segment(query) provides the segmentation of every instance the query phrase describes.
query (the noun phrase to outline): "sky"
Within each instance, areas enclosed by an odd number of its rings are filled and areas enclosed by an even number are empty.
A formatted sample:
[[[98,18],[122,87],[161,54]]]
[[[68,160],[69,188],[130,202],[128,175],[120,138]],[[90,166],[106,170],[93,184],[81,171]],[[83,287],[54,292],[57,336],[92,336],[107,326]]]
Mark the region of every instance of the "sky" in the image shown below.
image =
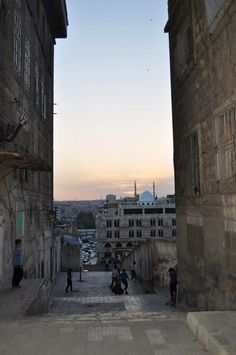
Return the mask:
[[[137,182],[138,193],[148,190],[152,192],[152,184],[155,180],[157,196],[174,193],[172,128],[169,62],[168,35],[164,33],[164,27],[167,20],[167,0],[67,0],[69,26],[67,39],[58,39],[55,48],[54,165],[54,199],[59,200],[87,200],[104,198],[108,194],[114,194],[119,197],[132,196],[134,192],[134,181]]]

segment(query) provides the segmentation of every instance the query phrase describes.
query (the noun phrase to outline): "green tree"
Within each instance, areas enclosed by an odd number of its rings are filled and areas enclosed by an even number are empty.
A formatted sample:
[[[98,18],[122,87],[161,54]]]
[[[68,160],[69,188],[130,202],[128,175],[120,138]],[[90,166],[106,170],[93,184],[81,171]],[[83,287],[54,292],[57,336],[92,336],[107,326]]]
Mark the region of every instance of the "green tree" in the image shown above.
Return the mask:
[[[95,229],[95,219],[94,215],[90,212],[80,212],[77,217],[77,228],[80,229]]]

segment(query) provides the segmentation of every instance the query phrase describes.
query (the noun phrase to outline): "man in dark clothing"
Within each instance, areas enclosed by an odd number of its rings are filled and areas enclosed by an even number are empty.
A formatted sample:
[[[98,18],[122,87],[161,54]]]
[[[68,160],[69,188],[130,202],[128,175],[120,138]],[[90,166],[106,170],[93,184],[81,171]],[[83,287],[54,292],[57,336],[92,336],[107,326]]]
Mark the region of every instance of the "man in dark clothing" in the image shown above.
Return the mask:
[[[72,292],[72,270],[70,267],[67,273],[67,286],[65,290],[66,294],[68,291],[70,287],[70,292]]]
[[[13,262],[14,270],[12,282],[12,287],[20,287],[20,285],[19,284],[23,277],[23,259],[22,254],[21,241],[20,239],[16,239],[15,242],[15,247],[13,251]]]
[[[176,305],[177,289],[178,280],[177,279],[177,273],[175,269],[173,268],[169,268],[168,273],[169,271],[170,283],[170,297],[171,305],[175,306]]]
[[[125,269],[124,268],[121,274],[120,273],[121,280],[125,287],[124,290],[125,294],[128,294],[128,275]]]

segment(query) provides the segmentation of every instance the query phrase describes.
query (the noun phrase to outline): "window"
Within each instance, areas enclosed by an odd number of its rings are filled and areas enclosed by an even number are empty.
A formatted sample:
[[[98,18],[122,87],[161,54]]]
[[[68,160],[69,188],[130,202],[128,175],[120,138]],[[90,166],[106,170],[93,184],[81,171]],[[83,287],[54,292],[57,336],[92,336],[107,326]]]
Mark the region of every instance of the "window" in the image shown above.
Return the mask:
[[[111,244],[109,243],[107,243],[103,246],[106,248],[111,248]]]
[[[227,0],[205,0],[205,4],[207,13],[207,17],[208,25],[210,26],[213,22],[215,18],[216,18],[220,11],[223,7]]]
[[[30,88],[30,44],[28,40],[25,40],[25,51],[24,68],[24,81],[25,87],[28,91]]]
[[[41,83],[41,114],[44,118],[44,103],[45,93],[44,89],[45,91],[44,86],[44,81],[42,78]]]
[[[136,233],[137,238],[141,238],[142,236],[142,231],[141,230],[137,230]]]
[[[7,18],[7,14],[8,14],[6,6],[3,0],[2,1],[0,0],[0,28],[3,33],[7,36],[7,31],[8,33],[7,29],[8,25]]]
[[[141,223],[142,225],[141,219],[137,219],[136,222],[136,226],[141,226]]]
[[[107,228],[111,228],[112,226],[112,220],[108,220],[106,221],[107,227]]]
[[[172,226],[176,226],[176,219],[172,219]]]
[[[156,224],[156,220],[155,219],[151,219],[150,221],[150,225],[153,226],[157,225]]]
[[[180,29],[177,34],[176,37],[176,43],[174,51],[175,65],[175,73],[177,77],[180,77],[190,63],[194,53],[193,46],[193,37],[192,26],[190,18],[186,18],[183,22]]]
[[[163,226],[163,220],[164,219],[160,218],[158,220],[158,226]]]
[[[146,208],[144,211],[145,214],[163,214],[163,208]]]
[[[134,225],[134,220],[130,219],[129,222],[129,227],[133,227]]]
[[[199,126],[195,126],[183,139],[181,143],[181,149],[180,153],[182,161],[187,162],[183,165],[182,172],[182,177],[179,182],[179,186],[181,186],[182,193],[186,196],[199,195],[201,194],[201,179],[200,168],[201,158],[200,160],[201,152],[201,132]]]
[[[124,209],[124,215],[140,214],[142,214],[143,210],[142,212],[142,209]]]
[[[112,231],[107,231],[107,238],[112,238]]]
[[[115,231],[115,238],[120,238],[120,231]]]
[[[176,235],[176,229],[173,229],[172,232],[172,236],[175,237]]]
[[[14,18],[14,62],[16,71],[19,76],[21,72],[21,18],[19,14],[15,11]]]
[[[195,195],[200,194],[200,170],[199,151],[199,136],[198,131],[196,131],[192,133],[190,137],[190,156],[192,179],[192,183],[193,191]]]
[[[175,214],[176,213],[176,209],[174,208],[166,208],[165,211],[166,214]]]
[[[163,237],[163,230],[161,229],[159,230],[158,231],[158,235],[159,237]]]
[[[134,238],[134,231],[133,230],[129,230],[129,238]]]
[[[236,159],[235,142],[234,144],[236,133],[236,105],[230,105],[221,112],[220,113],[216,122],[216,128],[217,152],[217,171],[218,181],[225,182],[230,180],[234,181],[236,177]]]
[[[34,98],[36,106],[39,106],[39,70],[37,62],[35,65],[35,69],[34,86]]]
[[[156,230],[151,230],[151,237],[156,237]]]
[[[119,220],[115,220],[114,222],[114,226],[117,227],[119,227],[119,223],[120,221]]]

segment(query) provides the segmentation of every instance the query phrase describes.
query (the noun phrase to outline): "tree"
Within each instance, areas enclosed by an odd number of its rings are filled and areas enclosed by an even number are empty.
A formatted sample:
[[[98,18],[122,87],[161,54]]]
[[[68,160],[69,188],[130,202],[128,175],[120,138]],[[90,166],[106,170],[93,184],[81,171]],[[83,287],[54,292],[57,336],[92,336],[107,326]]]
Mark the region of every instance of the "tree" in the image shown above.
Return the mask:
[[[77,217],[77,228],[80,229],[95,229],[95,219],[94,215],[90,212],[80,212]]]

